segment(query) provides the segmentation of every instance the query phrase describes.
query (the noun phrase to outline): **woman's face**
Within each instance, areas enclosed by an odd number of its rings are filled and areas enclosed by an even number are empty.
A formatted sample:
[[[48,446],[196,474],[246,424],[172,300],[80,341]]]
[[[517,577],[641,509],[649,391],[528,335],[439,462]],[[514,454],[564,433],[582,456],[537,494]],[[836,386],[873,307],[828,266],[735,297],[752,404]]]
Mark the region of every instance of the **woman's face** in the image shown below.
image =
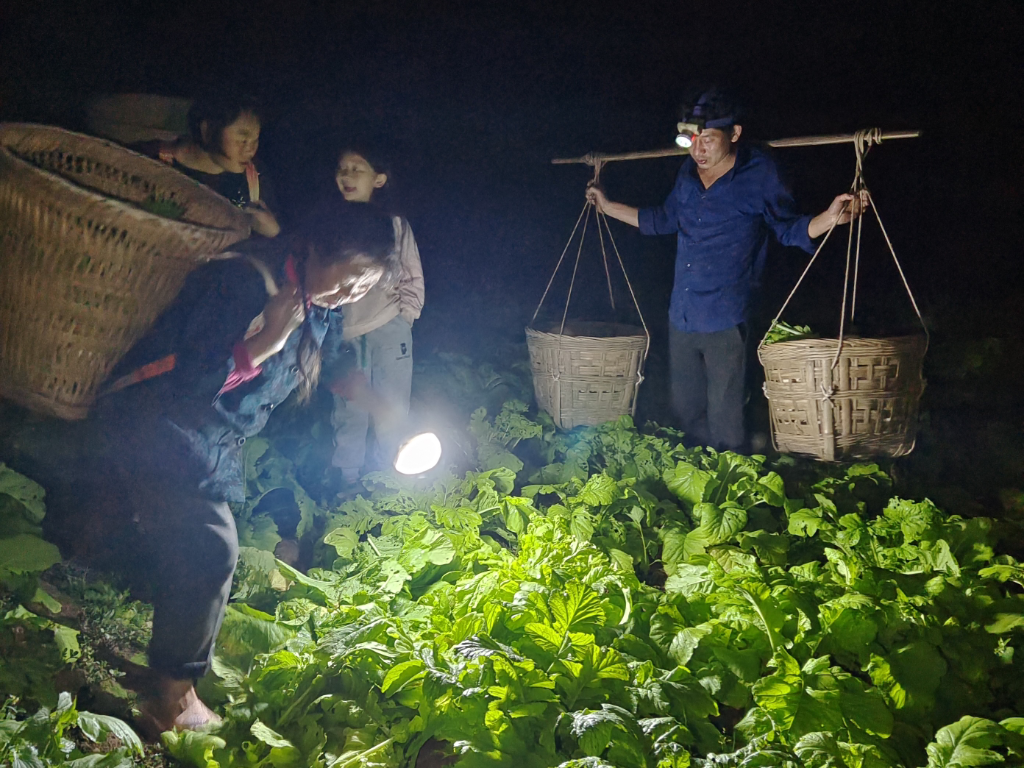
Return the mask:
[[[259,118],[251,112],[242,112],[238,118],[223,130],[220,144],[221,154],[235,165],[242,166],[252,161],[258,149],[261,126]]]
[[[363,254],[357,254],[345,260],[324,264],[314,250],[311,248],[306,269],[305,289],[309,298],[314,305],[333,309],[345,304],[352,303],[364,297],[383,276],[385,269]]]
[[[341,156],[336,172],[336,182],[346,202],[369,202],[375,190],[384,186],[387,181],[387,174],[377,173],[367,160],[360,155],[352,152],[346,152]]]

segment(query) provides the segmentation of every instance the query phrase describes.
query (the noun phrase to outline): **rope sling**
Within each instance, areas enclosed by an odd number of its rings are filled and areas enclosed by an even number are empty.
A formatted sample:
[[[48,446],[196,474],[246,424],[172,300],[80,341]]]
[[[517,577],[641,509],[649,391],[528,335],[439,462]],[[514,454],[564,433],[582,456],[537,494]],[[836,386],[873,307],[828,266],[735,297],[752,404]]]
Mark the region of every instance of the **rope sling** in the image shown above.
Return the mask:
[[[856,158],[854,178],[849,191],[854,197],[851,206],[863,198],[873,212],[914,311],[924,331],[927,345],[930,340],[930,334],[883,222],[874,199],[865,182],[863,170],[864,159],[872,146],[882,143],[882,131],[876,127],[855,132],[853,140]],[[848,302],[850,324],[855,320],[863,225],[863,215],[856,217],[856,225],[851,221],[848,237],[839,330],[839,342],[831,368],[836,368],[844,346]],[[831,225],[770,325],[769,332],[779,320],[825,246],[838,224],[838,219]],[[759,347],[766,346],[763,339]],[[851,281],[851,263],[853,272]]]
[[[847,337],[847,324],[856,321],[864,215],[849,223],[838,338],[800,338],[768,344],[766,340],[809,273],[839,222],[833,222],[774,319],[757,349],[765,374],[764,393],[769,402],[773,444],[779,452],[807,455],[827,462],[881,456],[898,457],[914,450],[919,399],[924,386],[921,366],[930,341],[929,332],[864,176],[864,160],[871,147],[882,142],[883,135],[877,128],[854,133],[855,169],[851,190],[851,209],[862,201],[871,208],[924,334],[889,338]]]
[[[582,424],[595,424],[622,415],[635,413],[637,398],[650,345],[650,333],[606,216],[588,198],[582,209],[530,321],[527,331],[537,399],[542,408],[548,411],[560,426],[570,427]],[[616,346],[624,337],[605,338],[589,337],[584,334],[565,336],[569,308],[575,287],[587,233],[592,218],[596,227],[611,309],[616,310],[608,252],[610,247],[620,268],[643,331],[642,350],[623,367],[623,350],[607,351],[608,359],[615,358],[609,366],[602,358],[602,348]],[[554,338],[553,356],[544,354],[551,338],[540,339],[541,333],[533,327],[578,232],[580,236],[566,299],[557,333]],[[575,371],[572,359],[582,345],[588,345],[586,352],[594,358],[589,369],[601,369],[601,374],[582,376]],[[588,405],[575,402],[579,398],[591,401],[596,398],[603,401],[601,407],[588,411]],[[594,162],[593,185],[599,182],[602,162]],[[569,354],[570,360],[563,360],[563,347],[574,346]],[[629,379],[629,386],[623,390],[622,379]],[[573,403],[570,407],[563,404],[568,396]],[[570,381],[562,380],[568,369]],[[621,398],[622,403],[607,402]],[[590,392],[581,392],[581,388],[589,388]],[[562,392],[575,387],[575,392]]]

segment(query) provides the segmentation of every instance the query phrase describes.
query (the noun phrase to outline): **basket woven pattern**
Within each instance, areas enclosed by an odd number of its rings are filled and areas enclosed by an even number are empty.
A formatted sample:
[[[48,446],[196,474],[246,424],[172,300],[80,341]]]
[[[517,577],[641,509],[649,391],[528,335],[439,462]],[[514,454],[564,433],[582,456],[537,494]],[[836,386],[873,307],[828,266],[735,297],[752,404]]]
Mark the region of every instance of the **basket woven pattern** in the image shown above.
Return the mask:
[[[922,368],[926,345],[924,337],[907,336],[891,338],[846,338],[836,362],[839,339],[798,340],[762,346],[758,352],[766,377],[764,391],[769,403],[774,445],[780,452],[801,454],[827,461],[883,456],[897,457],[908,453],[914,448],[919,400],[924,386]]]
[[[568,429],[578,426],[593,426],[634,413],[638,388],[648,340],[640,328],[606,323],[575,323],[573,336],[527,328],[526,332],[536,399],[540,407],[551,415],[557,426]]]
[[[83,418],[110,370],[177,295],[189,271],[211,255],[248,236],[248,224],[243,214],[220,196],[166,166],[108,142],[46,126],[0,124],[0,394],[34,410],[65,418]],[[174,202],[184,210],[181,221],[164,218],[136,206],[148,199]]]

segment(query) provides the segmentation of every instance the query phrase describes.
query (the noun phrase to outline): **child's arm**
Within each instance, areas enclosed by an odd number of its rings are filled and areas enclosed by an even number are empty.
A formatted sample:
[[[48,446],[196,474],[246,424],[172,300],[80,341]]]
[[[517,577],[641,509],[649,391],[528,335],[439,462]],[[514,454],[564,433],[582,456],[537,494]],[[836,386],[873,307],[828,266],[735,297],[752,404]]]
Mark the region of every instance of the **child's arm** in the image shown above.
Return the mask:
[[[401,274],[398,287],[399,295],[399,313],[410,325],[419,318],[424,304],[425,288],[423,272],[418,247],[409,224],[405,219],[399,219],[396,228],[396,240],[401,266]]]
[[[280,232],[280,226],[276,218],[269,208],[266,203],[261,200],[255,202],[251,202],[245,206],[244,211],[250,216],[252,229],[257,233],[268,238],[275,238]]]

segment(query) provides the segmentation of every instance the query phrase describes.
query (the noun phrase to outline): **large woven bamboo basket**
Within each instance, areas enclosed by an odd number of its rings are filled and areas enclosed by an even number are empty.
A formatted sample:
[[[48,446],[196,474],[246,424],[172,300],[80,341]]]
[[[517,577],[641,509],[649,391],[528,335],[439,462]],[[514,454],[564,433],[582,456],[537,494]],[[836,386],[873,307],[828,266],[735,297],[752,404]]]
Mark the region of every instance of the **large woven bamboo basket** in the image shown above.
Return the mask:
[[[83,418],[110,370],[175,298],[189,272],[201,262],[250,234],[246,217],[223,198],[167,166],[109,142],[47,126],[0,123],[0,394],[33,410],[69,419]],[[176,204],[184,211],[180,219],[165,218],[139,207],[147,201]]]
[[[192,100],[141,93],[121,93],[95,97],[90,100],[86,107],[86,118],[89,132],[125,144],[148,141],[172,141],[189,132],[187,116]]]
[[[536,399],[540,407],[552,416],[557,426],[568,429],[578,426],[593,426],[627,415],[633,415],[647,347],[647,338],[642,328],[621,324],[593,322],[575,322],[560,335],[557,326],[549,332],[526,328]]]
[[[779,452],[807,455],[827,462],[881,456],[897,457],[909,453],[915,445],[919,400],[924,387],[922,367],[927,344],[924,336],[904,336],[891,338],[845,338],[839,351],[839,339],[814,339],[790,341],[761,346],[757,353],[767,376],[764,391],[769,403],[773,442]]]

